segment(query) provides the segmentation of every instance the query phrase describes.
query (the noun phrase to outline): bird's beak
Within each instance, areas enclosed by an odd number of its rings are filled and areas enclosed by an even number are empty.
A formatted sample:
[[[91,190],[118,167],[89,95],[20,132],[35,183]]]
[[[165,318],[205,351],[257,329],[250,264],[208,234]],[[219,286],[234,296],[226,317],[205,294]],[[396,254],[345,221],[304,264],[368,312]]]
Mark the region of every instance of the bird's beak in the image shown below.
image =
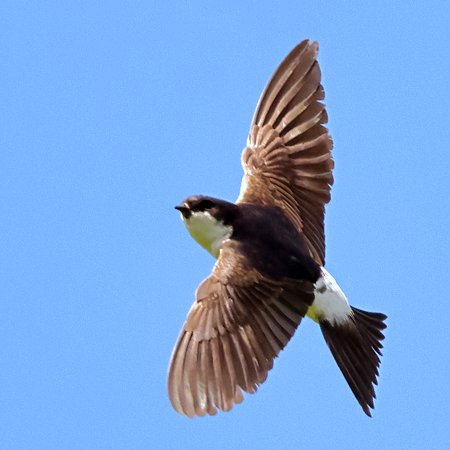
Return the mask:
[[[176,208],[179,212],[180,211],[184,218],[188,219],[191,215],[192,214],[190,208],[185,205],[177,205],[179,206],[175,206],[175,210]]]

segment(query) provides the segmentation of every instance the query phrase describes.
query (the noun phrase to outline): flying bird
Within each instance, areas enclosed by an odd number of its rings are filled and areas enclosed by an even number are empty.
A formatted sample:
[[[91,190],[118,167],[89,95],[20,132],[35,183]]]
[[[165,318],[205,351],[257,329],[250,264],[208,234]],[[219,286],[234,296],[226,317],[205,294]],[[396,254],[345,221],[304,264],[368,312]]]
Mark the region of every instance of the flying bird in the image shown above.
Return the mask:
[[[241,155],[244,174],[239,197],[235,203],[203,195],[190,196],[177,206],[188,232],[203,247],[217,259],[212,272],[197,288],[194,301],[173,351],[169,367],[168,386],[170,400],[175,410],[189,417],[216,414],[217,410],[228,411],[243,400],[243,392],[254,393],[265,380],[277,356],[290,340],[305,315],[317,323],[335,360],[363,411],[370,417],[373,408],[381,353],[385,314],[362,311],[350,305],[344,293],[330,273],[325,269],[324,208],[330,199],[330,190],[333,180],[332,139],[324,125],[327,121],[320,69],[317,61],[318,43],[305,40],[295,47],[278,67],[262,94],[252,120],[246,147]]]

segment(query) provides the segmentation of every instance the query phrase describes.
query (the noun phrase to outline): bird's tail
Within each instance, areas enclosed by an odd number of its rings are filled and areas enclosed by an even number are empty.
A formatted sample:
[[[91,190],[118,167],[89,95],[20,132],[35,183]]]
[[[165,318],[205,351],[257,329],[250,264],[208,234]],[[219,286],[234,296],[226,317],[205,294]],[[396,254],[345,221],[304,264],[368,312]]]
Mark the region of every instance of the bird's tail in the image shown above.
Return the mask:
[[[366,312],[351,306],[353,313],[345,323],[339,324],[332,324],[325,320],[319,322],[325,340],[335,360],[359,403],[366,414],[371,417],[370,408],[374,408],[373,401],[376,397],[374,387],[377,383],[378,370],[382,346],[381,342],[384,338],[382,331],[386,326],[384,320],[388,317],[381,313]]]

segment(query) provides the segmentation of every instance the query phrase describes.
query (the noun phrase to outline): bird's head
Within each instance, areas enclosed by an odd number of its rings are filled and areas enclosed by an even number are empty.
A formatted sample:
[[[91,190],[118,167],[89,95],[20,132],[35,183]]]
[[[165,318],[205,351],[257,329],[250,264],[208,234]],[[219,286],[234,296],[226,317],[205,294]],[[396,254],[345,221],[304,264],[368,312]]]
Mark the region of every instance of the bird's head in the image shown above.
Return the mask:
[[[190,234],[200,245],[217,258],[219,255],[220,249],[223,244],[233,234],[233,221],[236,216],[238,208],[235,204],[211,197],[197,195],[188,197],[179,205],[175,207],[181,214],[186,227]]]

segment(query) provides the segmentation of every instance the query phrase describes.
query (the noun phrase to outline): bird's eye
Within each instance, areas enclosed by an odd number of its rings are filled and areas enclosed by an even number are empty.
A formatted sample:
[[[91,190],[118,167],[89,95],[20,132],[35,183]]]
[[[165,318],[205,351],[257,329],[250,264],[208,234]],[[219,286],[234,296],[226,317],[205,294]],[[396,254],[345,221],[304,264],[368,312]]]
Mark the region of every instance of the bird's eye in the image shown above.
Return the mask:
[[[210,200],[204,199],[198,204],[197,209],[201,211],[204,211],[212,208],[213,206],[214,208],[214,203]]]

